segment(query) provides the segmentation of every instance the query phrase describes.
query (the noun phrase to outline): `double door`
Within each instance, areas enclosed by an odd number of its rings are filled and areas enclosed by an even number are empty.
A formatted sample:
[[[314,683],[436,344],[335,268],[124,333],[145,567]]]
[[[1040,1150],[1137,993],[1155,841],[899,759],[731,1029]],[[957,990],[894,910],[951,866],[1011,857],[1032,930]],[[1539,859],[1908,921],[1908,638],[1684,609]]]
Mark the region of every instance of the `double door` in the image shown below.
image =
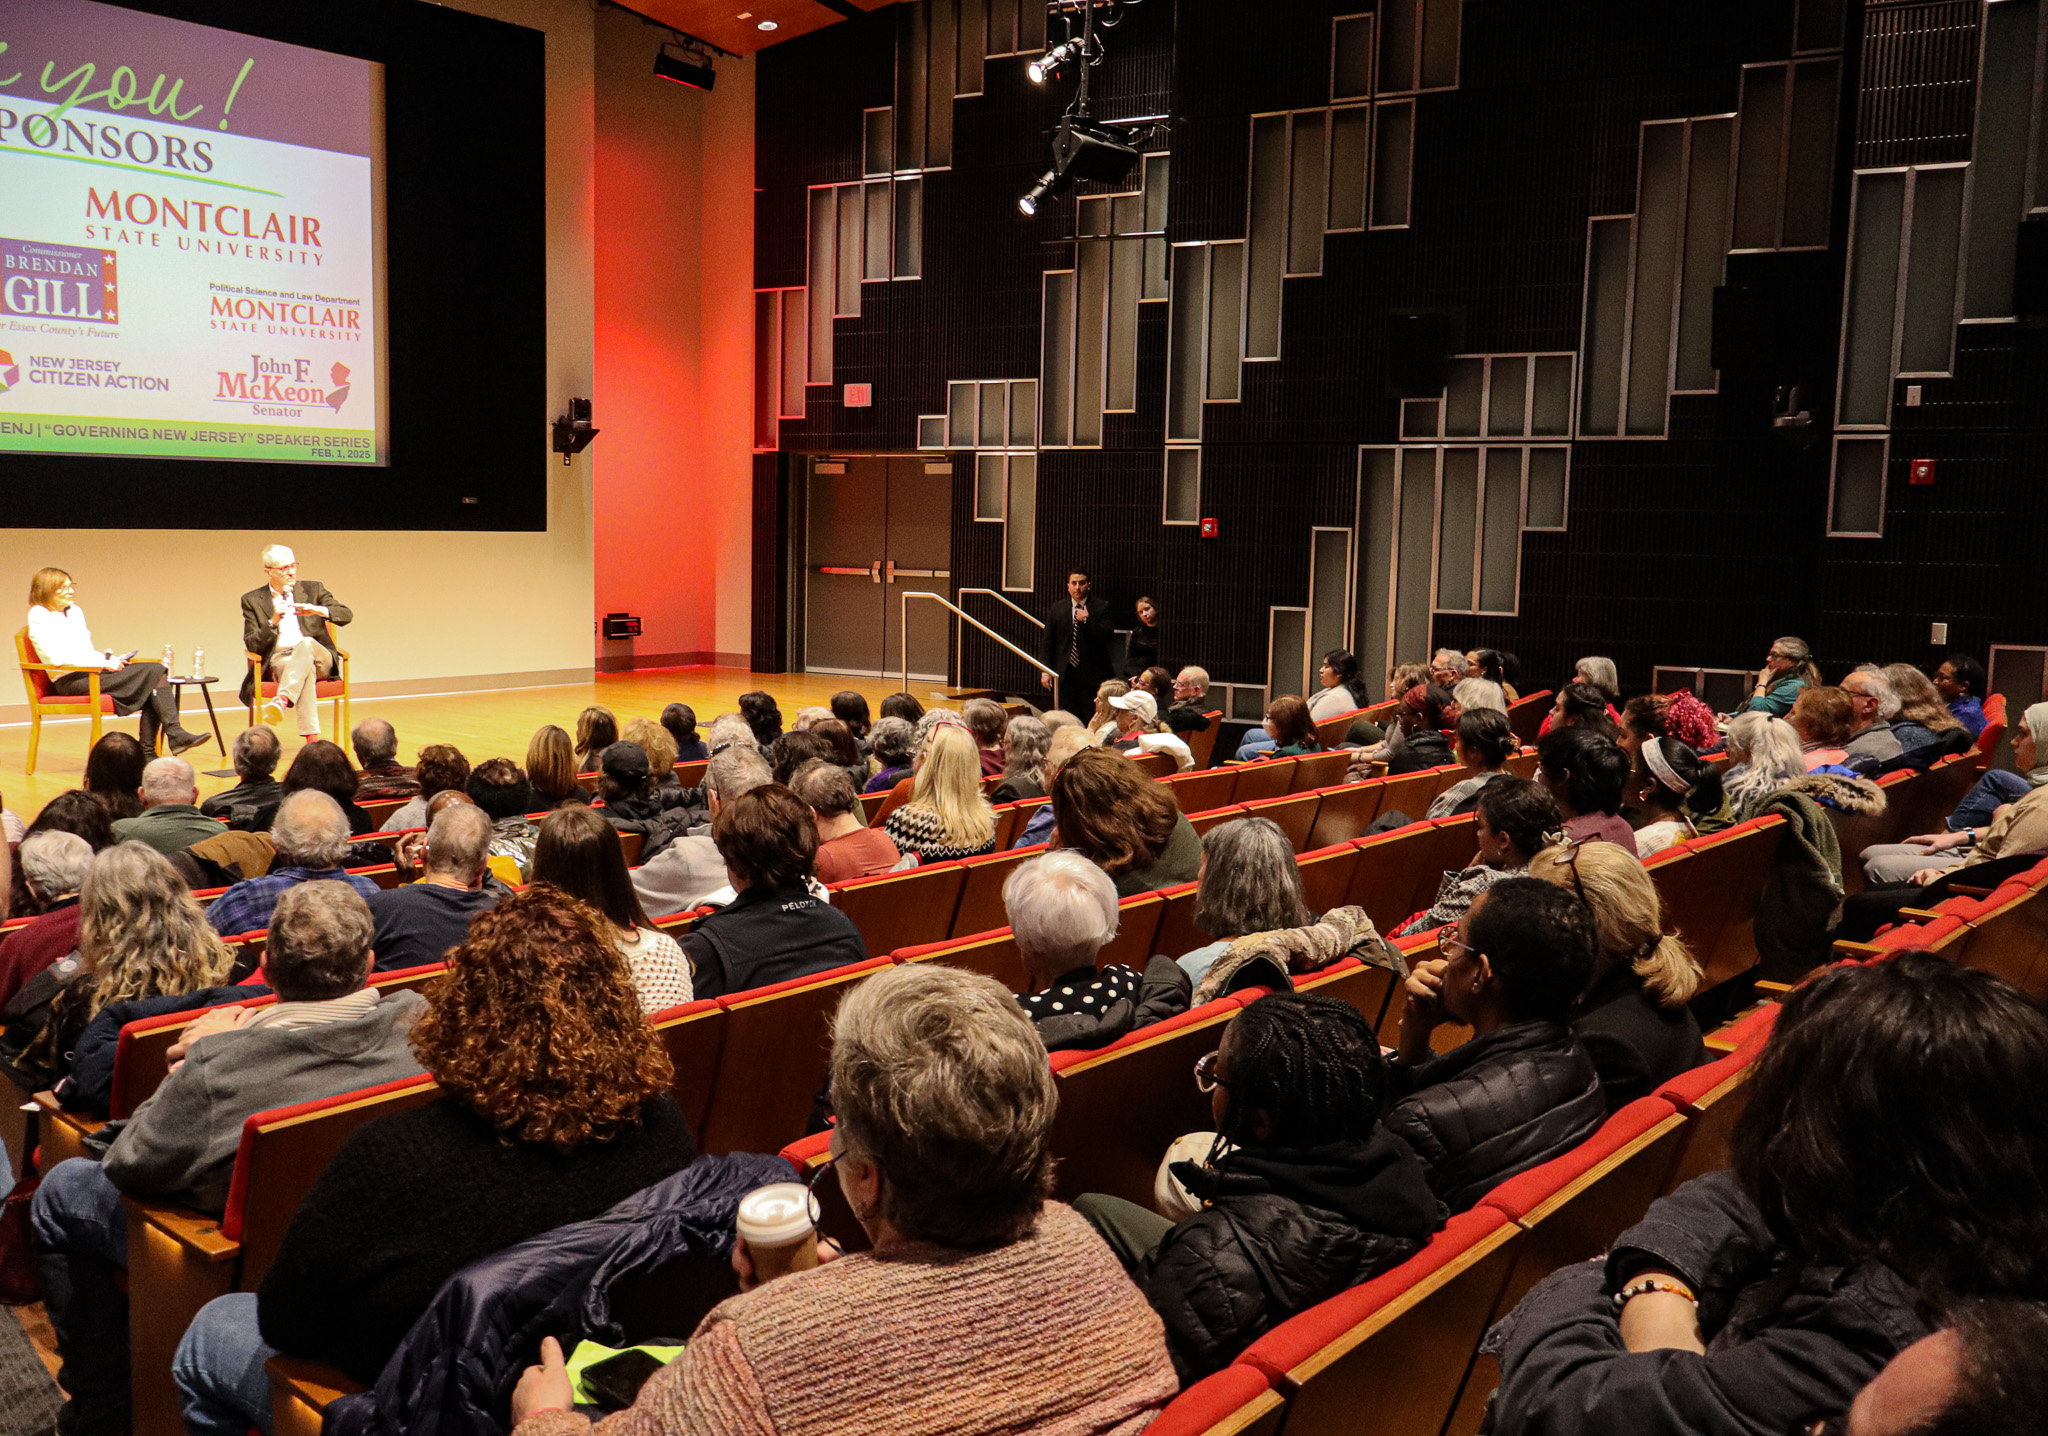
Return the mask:
[[[950,598],[950,536],[952,485],[950,461],[919,455],[815,456],[805,462],[805,671],[879,677],[902,672],[905,635],[912,678],[943,681],[949,666],[950,615],[935,602],[901,599],[905,592],[935,592]]]

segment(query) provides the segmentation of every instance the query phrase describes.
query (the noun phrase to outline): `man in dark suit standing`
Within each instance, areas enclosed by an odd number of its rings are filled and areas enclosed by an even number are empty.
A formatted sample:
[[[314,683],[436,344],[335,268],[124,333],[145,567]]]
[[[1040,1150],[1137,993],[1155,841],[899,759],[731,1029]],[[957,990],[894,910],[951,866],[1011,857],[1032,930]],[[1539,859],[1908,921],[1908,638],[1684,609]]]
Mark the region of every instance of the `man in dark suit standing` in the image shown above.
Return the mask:
[[[263,721],[282,723],[285,711],[295,711],[301,737],[309,742],[320,738],[316,684],[336,671],[339,661],[329,625],[345,625],[352,620],[352,611],[337,600],[320,580],[298,580],[296,556],[289,547],[279,544],[265,548],[262,558],[267,584],[241,596],[245,650],[262,658],[264,671],[278,683],[277,714],[264,713]],[[245,675],[239,694],[245,706],[254,698],[254,678]]]
[[[1044,637],[1043,662],[1058,673],[1056,705],[1087,722],[1094,710],[1096,688],[1114,674],[1109,651],[1114,631],[1106,605],[1090,600],[1091,582],[1089,575],[1076,569],[1067,576],[1067,599],[1055,603],[1048,612]],[[1042,687],[1055,688],[1052,676],[1041,673]]]

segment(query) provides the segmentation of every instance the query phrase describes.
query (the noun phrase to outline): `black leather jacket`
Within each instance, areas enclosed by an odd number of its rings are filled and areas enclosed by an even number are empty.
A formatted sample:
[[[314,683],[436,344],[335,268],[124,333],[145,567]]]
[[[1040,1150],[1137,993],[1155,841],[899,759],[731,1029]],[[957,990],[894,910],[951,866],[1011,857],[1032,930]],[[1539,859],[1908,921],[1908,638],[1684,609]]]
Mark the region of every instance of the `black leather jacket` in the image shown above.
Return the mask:
[[[1382,1273],[1417,1252],[1445,1220],[1444,1206],[1430,1193],[1425,1172],[1404,1145],[1381,1129],[1368,1139],[1342,1141],[1308,1149],[1244,1148],[1225,1155],[1214,1169],[1177,1162],[1174,1174],[1209,1206],[1175,1226],[1133,1276],[1165,1324],[1169,1350],[1184,1385],[1223,1368],[1254,1340],[1288,1317]]]
[[[1406,1140],[1429,1169],[1431,1186],[1455,1213],[1468,1209],[1498,1183],[1566,1152],[1593,1134],[1606,1118],[1608,1108],[1590,1056],[1563,1023],[1543,1021],[1508,1025],[1415,1067],[1394,1070],[1407,1095],[1388,1111],[1386,1128]]]

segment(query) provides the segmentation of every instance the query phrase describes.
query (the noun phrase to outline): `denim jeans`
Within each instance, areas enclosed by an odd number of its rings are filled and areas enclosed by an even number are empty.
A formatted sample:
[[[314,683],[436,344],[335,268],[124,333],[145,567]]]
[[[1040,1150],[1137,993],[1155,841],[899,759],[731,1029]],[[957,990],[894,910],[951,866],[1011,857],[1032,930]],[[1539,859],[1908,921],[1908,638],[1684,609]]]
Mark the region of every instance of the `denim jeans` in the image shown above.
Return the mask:
[[[1279,746],[1277,740],[1262,731],[1255,731],[1242,742],[1236,752],[1235,758],[1240,761],[1247,760],[1262,752],[1269,752]]]
[[[58,1417],[61,1436],[125,1436],[132,1424],[129,1385],[129,1298],[119,1282],[127,1260],[127,1236],[121,1194],[94,1160],[74,1157],[59,1163],[46,1175],[31,1200],[31,1221],[38,1267],[61,1361],[58,1382],[71,1398]]]
[[[246,1436],[252,1426],[268,1434],[272,1429],[271,1386],[265,1362],[278,1353],[262,1341],[259,1330],[256,1293],[234,1293],[213,1299],[194,1317],[176,1352],[172,1368],[186,1429],[195,1436]]]
[[[2015,801],[2032,790],[2025,776],[2007,770],[1993,769],[1984,773],[1946,821],[1950,831],[1959,831],[1966,827],[1988,827],[1993,820],[1993,812],[1998,805]]]

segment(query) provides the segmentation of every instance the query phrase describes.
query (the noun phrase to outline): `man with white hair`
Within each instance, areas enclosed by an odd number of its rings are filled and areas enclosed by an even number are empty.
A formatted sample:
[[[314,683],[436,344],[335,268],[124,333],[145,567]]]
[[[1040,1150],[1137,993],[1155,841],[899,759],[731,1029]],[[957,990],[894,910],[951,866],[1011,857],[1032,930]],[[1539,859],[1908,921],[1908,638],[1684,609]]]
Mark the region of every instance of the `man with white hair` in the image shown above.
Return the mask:
[[[286,711],[296,712],[300,736],[310,741],[320,737],[315,684],[336,671],[339,659],[329,625],[347,625],[354,615],[319,580],[299,579],[296,555],[287,545],[273,543],[262,552],[266,584],[241,596],[245,650],[261,658],[264,672],[277,681],[278,695],[264,716],[280,724]],[[239,697],[246,706],[254,700],[254,680],[245,675]]]
[[[423,874],[417,882],[374,894],[368,901],[375,924],[376,970],[387,971],[439,962],[450,948],[466,940],[471,919],[497,905],[501,890],[484,885],[494,827],[490,817],[463,794],[460,802],[451,802],[432,820],[421,855]]]
[[[281,804],[270,832],[276,853],[269,872],[234,884],[207,908],[207,917],[215,930],[225,935],[265,929],[282,893],[302,882],[337,879],[354,888],[366,901],[381,890],[372,879],[344,871],[341,865],[350,844],[350,827],[338,804],[324,792],[307,788],[289,795]]]
[[[1004,905],[1033,990],[1017,999],[1050,1050],[1099,1048],[1133,1030],[1187,1010],[1192,992],[1189,978],[1170,957],[1155,956],[1142,973],[1121,963],[1097,970],[1098,953],[1118,934],[1120,912],[1114,883],[1101,868],[1073,851],[1058,849],[1019,865],[1003,885]]]
[[[94,855],[85,839],[67,831],[51,830],[31,834],[23,841],[17,857],[28,893],[44,907],[41,915],[0,942],[0,1006],[4,1006],[31,978],[77,948],[80,919],[79,892]]]
[[[1877,669],[1865,667],[1853,671],[1842,680],[1841,689],[1849,696],[1854,714],[1852,735],[1845,747],[1849,758],[1872,760],[1880,764],[1901,755],[1904,746],[1889,725],[1898,717],[1902,704],[1889,680]]]
[[[635,893],[648,914],[655,917],[691,909],[730,885],[730,876],[707,828],[680,836],[630,873]],[[726,747],[713,743],[714,755],[707,765],[704,788],[712,815],[745,793],[772,781],[771,768],[754,742],[750,729],[744,738],[734,737]]]
[[[118,820],[113,825],[114,836],[121,841],[141,841],[170,857],[225,831],[221,822],[203,814],[198,806],[196,779],[192,765],[181,757],[159,757],[145,765],[138,796],[144,811],[136,817]]]
[[[1204,668],[1192,665],[1182,668],[1171,684],[1172,703],[1160,717],[1174,733],[1198,732],[1206,729],[1211,706],[1207,698],[1210,676]]]

